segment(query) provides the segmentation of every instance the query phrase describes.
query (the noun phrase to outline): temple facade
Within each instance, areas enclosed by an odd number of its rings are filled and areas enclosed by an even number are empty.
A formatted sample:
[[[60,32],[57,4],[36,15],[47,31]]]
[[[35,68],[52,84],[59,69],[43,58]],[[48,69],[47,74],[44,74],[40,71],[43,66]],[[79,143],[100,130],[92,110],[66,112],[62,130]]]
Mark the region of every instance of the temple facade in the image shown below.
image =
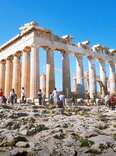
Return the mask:
[[[0,47],[0,86],[4,91],[5,96],[8,97],[11,89],[14,88],[17,95],[19,98],[21,95],[21,87],[25,87],[26,97],[33,99],[37,97],[37,92],[40,87],[46,93],[46,97],[48,97],[50,93],[55,87],[55,78],[54,59],[53,55],[56,50],[60,51],[63,57],[62,62],[62,70],[63,74],[62,78],[63,92],[68,98],[71,94],[70,72],[69,61],[69,55],[72,54],[74,55],[77,61],[77,68],[76,77],[74,81],[75,83],[75,88],[74,93],[80,96],[83,96],[85,91],[84,78],[83,67],[82,62],[83,56],[87,56],[89,64],[88,79],[88,91],[91,98],[93,98],[96,93],[96,74],[94,60],[97,59],[100,64],[100,80],[107,89],[106,69],[105,66],[105,62],[107,61],[110,67],[109,82],[109,93],[116,93],[116,74],[115,70],[116,60],[116,50],[113,49],[111,50],[100,45],[96,45],[92,47],[89,47],[89,42],[87,41],[81,43],[75,44],[72,43],[72,38],[68,35],[61,37],[58,36],[49,30],[42,28],[36,22],[31,22],[26,24],[20,28],[20,33],[16,36],[1,46]],[[40,76],[39,63],[39,48],[45,48],[47,58],[46,59],[46,73],[44,76]]]

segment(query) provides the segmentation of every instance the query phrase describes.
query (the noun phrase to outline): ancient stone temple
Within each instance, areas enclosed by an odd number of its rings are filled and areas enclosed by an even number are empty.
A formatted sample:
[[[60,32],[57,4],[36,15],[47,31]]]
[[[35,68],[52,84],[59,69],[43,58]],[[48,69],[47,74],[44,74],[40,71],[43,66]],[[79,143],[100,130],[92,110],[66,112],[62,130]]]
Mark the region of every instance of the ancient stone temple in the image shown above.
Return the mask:
[[[107,89],[106,71],[105,64],[106,59],[110,66],[110,74],[109,78],[110,86],[109,90],[111,94],[116,92],[116,78],[115,74],[116,56],[116,50],[110,50],[100,45],[93,46],[91,49],[89,46],[89,42],[87,41],[77,44],[73,44],[70,36],[66,36],[60,37],[56,35],[49,30],[42,28],[36,22],[31,22],[26,24],[20,28],[20,33],[16,36],[1,46],[0,47],[0,86],[4,91],[6,97],[8,97],[10,92],[11,88],[14,88],[19,98],[20,97],[21,91],[21,87],[24,87],[26,92],[26,97],[32,99],[36,98],[38,90],[41,86],[46,93],[47,98],[55,86],[54,60],[53,54],[56,49],[61,52],[63,58],[62,60],[63,70],[62,68],[63,74],[62,80],[63,82],[63,91],[66,96],[70,96],[71,92],[70,79],[69,56],[69,54],[73,54],[76,58],[77,62],[77,70],[75,84],[75,93],[83,97],[85,89],[83,71],[82,60],[83,56],[87,57],[89,62],[88,81],[89,85],[88,86],[88,91],[92,99],[96,92],[96,74],[94,64],[95,59],[99,60],[100,66],[100,80]],[[38,54],[41,47],[45,49],[47,58],[46,65],[46,73],[44,77],[40,77],[39,66],[39,59]],[[40,80],[42,84],[40,85]]]

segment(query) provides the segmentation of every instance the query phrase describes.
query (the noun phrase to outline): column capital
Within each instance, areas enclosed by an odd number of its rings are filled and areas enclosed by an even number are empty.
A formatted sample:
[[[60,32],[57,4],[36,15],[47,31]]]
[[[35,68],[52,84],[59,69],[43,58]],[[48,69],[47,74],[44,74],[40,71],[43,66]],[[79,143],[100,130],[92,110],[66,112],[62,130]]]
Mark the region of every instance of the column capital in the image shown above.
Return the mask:
[[[43,48],[47,51],[45,52],[53,52],[55,50],[53,48],[49,47],[45,47]]]
[[[6,60],[0,60],[0,63],[5,64],[6,62]]]
[[[68,56],[70,55],[66,52],[64,51],[61,52],[63,57]]]
[[[101,58],[98,58],[99,63],[101,64],[105,64],[105,60]]]
[[[17,51],[13,56],[13,57],[17,57],[21,56],[21,51]]]
[[[82,59],[83,56],[79,54],[75,54],[76,58],[78,59]]]
[[[13,59],[13,55],[9,56],[8,56],[6,60],[12,61]]]
[[[90,55],[88,57],[89,60],[94,60],[94,57]]]
[[[24,46],[23,52],[30,52],[31,51],[31,47],[30,46],[26,46],[25,48]]]
[[[38,48],[38,45],[34,43],[32,44],[31,44],[30,48]]]
[[[113,67],[115,66],[115,63],[114,62],[110,60],[109,63],[110,66]]]

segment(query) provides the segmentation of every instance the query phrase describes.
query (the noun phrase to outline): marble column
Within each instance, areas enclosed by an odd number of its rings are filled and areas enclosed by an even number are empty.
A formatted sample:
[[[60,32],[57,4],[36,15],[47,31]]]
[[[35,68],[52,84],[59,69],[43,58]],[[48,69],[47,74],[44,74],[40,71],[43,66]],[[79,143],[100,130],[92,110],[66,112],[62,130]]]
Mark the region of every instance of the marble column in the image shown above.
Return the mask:
[[[44,74],[40,76],[40,89],[42,90],[42,94],[43,92],[45,96],[46,90],[46,75]]]
[[[71,90],[70,77],[70,71],[69,58],[68,54],[66,52],[62,54],[63,56],[63,64],[62,62],[63,68],[63,92],[67,98],[68,97],[71,95]]]
[[[19,94],[20,87],[19,89],[20,77],[20,67],[19,54],[15,54],[13,58],[13,74],[12,85],[12,89],[13,87],[17,95],[17,97],[20,97],[20,92]]]
[[[85,93],[89,91],[89,77],[88,72],[85,72],[84,75],[84,87]]]
[[[84,96],[84,80],[83,67],[82,60],[82,56],[76,55],[77,63],[77,71],[76,75],[77,79],[77,95],[79,98],[83,98]]]
[[[104,90],[102,86],[102,97],[104,97],[106,93],[107,90],[107,85],[106,85],[106,70],[105,70],[105,61],[101,60],[99,62],[100,63],[100,79],[104,86]],[[105,90],[105,91],[104,91]]]
[[[112,62],[110,62],[110,74],[109,78],[110,84],[110,94],[112,94],[116,93],[116,84],[115,71],[115,64]]]
[[[8,97],[10,93],[10,91],[12,88],[12,57],[8,57],[10,58],[7,58],[6,63],[5,78],[5,96]]]
[[[77,79],[75,78],[73,78],[73,91],[75,96],[77,96]]]
[[[39,86],[40,84],[39,68],[39,57],[38,53],[39,55],[38,49],[34,44],[31,48],[31,53],[30,57],[31,55],[30,64],[30,98],[33,100],[36,96],[37,98],[37,93],[39,88],[41,87]]]
[[[94,97],[96,94],[96,80],[95,67],[93,58],[89,57],[88,56],[89,70],[89,90],[90,98],[94,98]]]
[[[53,51],[50,49],[45,50],[47,51],[47,57],[46,72],[46,97],[49,97],[51,91],[52,92],[54,90],[55,86],[55,78],[54,63],[54,58]]]
[[[21,79],[22,77],[21,82],[21,87],[24,87],[26,95],[26,97],[29,97],[29,93],[30,83],[29,84],[30,80],[30,58],[29,51],[24,50],[26,51],[24,51],[23,49],[22,56],[22,75]]]
[[[18,69],[19,67],[19,74],[18,72],[19,76],[18,83],[19,81],[18,86],[19,90],[18,88],[18,94],[17,92],[19,98],[21,95],[21,82],[22,72],[21,74],[22,66],[20,58],[19,60],[19,64]]]
[[[6,61],[2,60],[0,62],[0,88],[3,89],[4,92],[5,82],[5,62]]]

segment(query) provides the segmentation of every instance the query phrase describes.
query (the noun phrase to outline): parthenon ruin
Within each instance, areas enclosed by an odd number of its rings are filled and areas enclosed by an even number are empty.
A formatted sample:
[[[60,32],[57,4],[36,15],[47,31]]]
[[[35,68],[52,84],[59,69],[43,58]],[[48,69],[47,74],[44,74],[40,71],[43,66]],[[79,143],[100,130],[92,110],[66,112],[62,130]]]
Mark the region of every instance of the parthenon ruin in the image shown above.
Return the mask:
[[[0,47],[0,86],[4,91],[6,97],[8,97],[10,92],[11,88],[14,88],[19,98],[20,97],[21,87],[24,87],[26,92],[26,97],[32,99],[36,98],[38,90],[40,87],[40,80],[42,81],[42,78],[40,79],[39,64],[38,49],[41,47],[45,49],[47,58],[46,65],[46,82],[45,87],[46,91],[46,96],[47,98],[55,86],[54,60],[53,54],[56,49],[61,52],[63,58],[62,63],[63,67],[62,72],[63,70],[63,75],[62,79],[63,85],[63,91],[65,95],[70,96],[71,92],[70,80],[69,59],[69,54],[73,54],[76,58],[77,62],[77,69],[75,85],[75,94],[79,94],[81,92],[82,97],[84,94],[84,81],[82,61],[83,56],[86,56],[88,58],[89,66],[88,76],[89,82],[89,94],[92,99],[96,93],[96,76],[94,64],[94,59],[98,60],[100,64],[100,80],[107,89],[106,71],[105,66],[106,59],[109,64],[110,70],[109,81],[110,79],[110,93],[116,93],[116,78],[115,74],[116,56],[116,50],[111,50],[100,45],[96,45],[91,48],[90,49],[88,41],[83,42],[78,44],[73,44],[71,36],[66,36],[60,37],[56,35],[49,30],[45,29],[41,27],[35,22],[31,22],[26,24],[20,28],[20,33],[16,36],[1,46]]]

